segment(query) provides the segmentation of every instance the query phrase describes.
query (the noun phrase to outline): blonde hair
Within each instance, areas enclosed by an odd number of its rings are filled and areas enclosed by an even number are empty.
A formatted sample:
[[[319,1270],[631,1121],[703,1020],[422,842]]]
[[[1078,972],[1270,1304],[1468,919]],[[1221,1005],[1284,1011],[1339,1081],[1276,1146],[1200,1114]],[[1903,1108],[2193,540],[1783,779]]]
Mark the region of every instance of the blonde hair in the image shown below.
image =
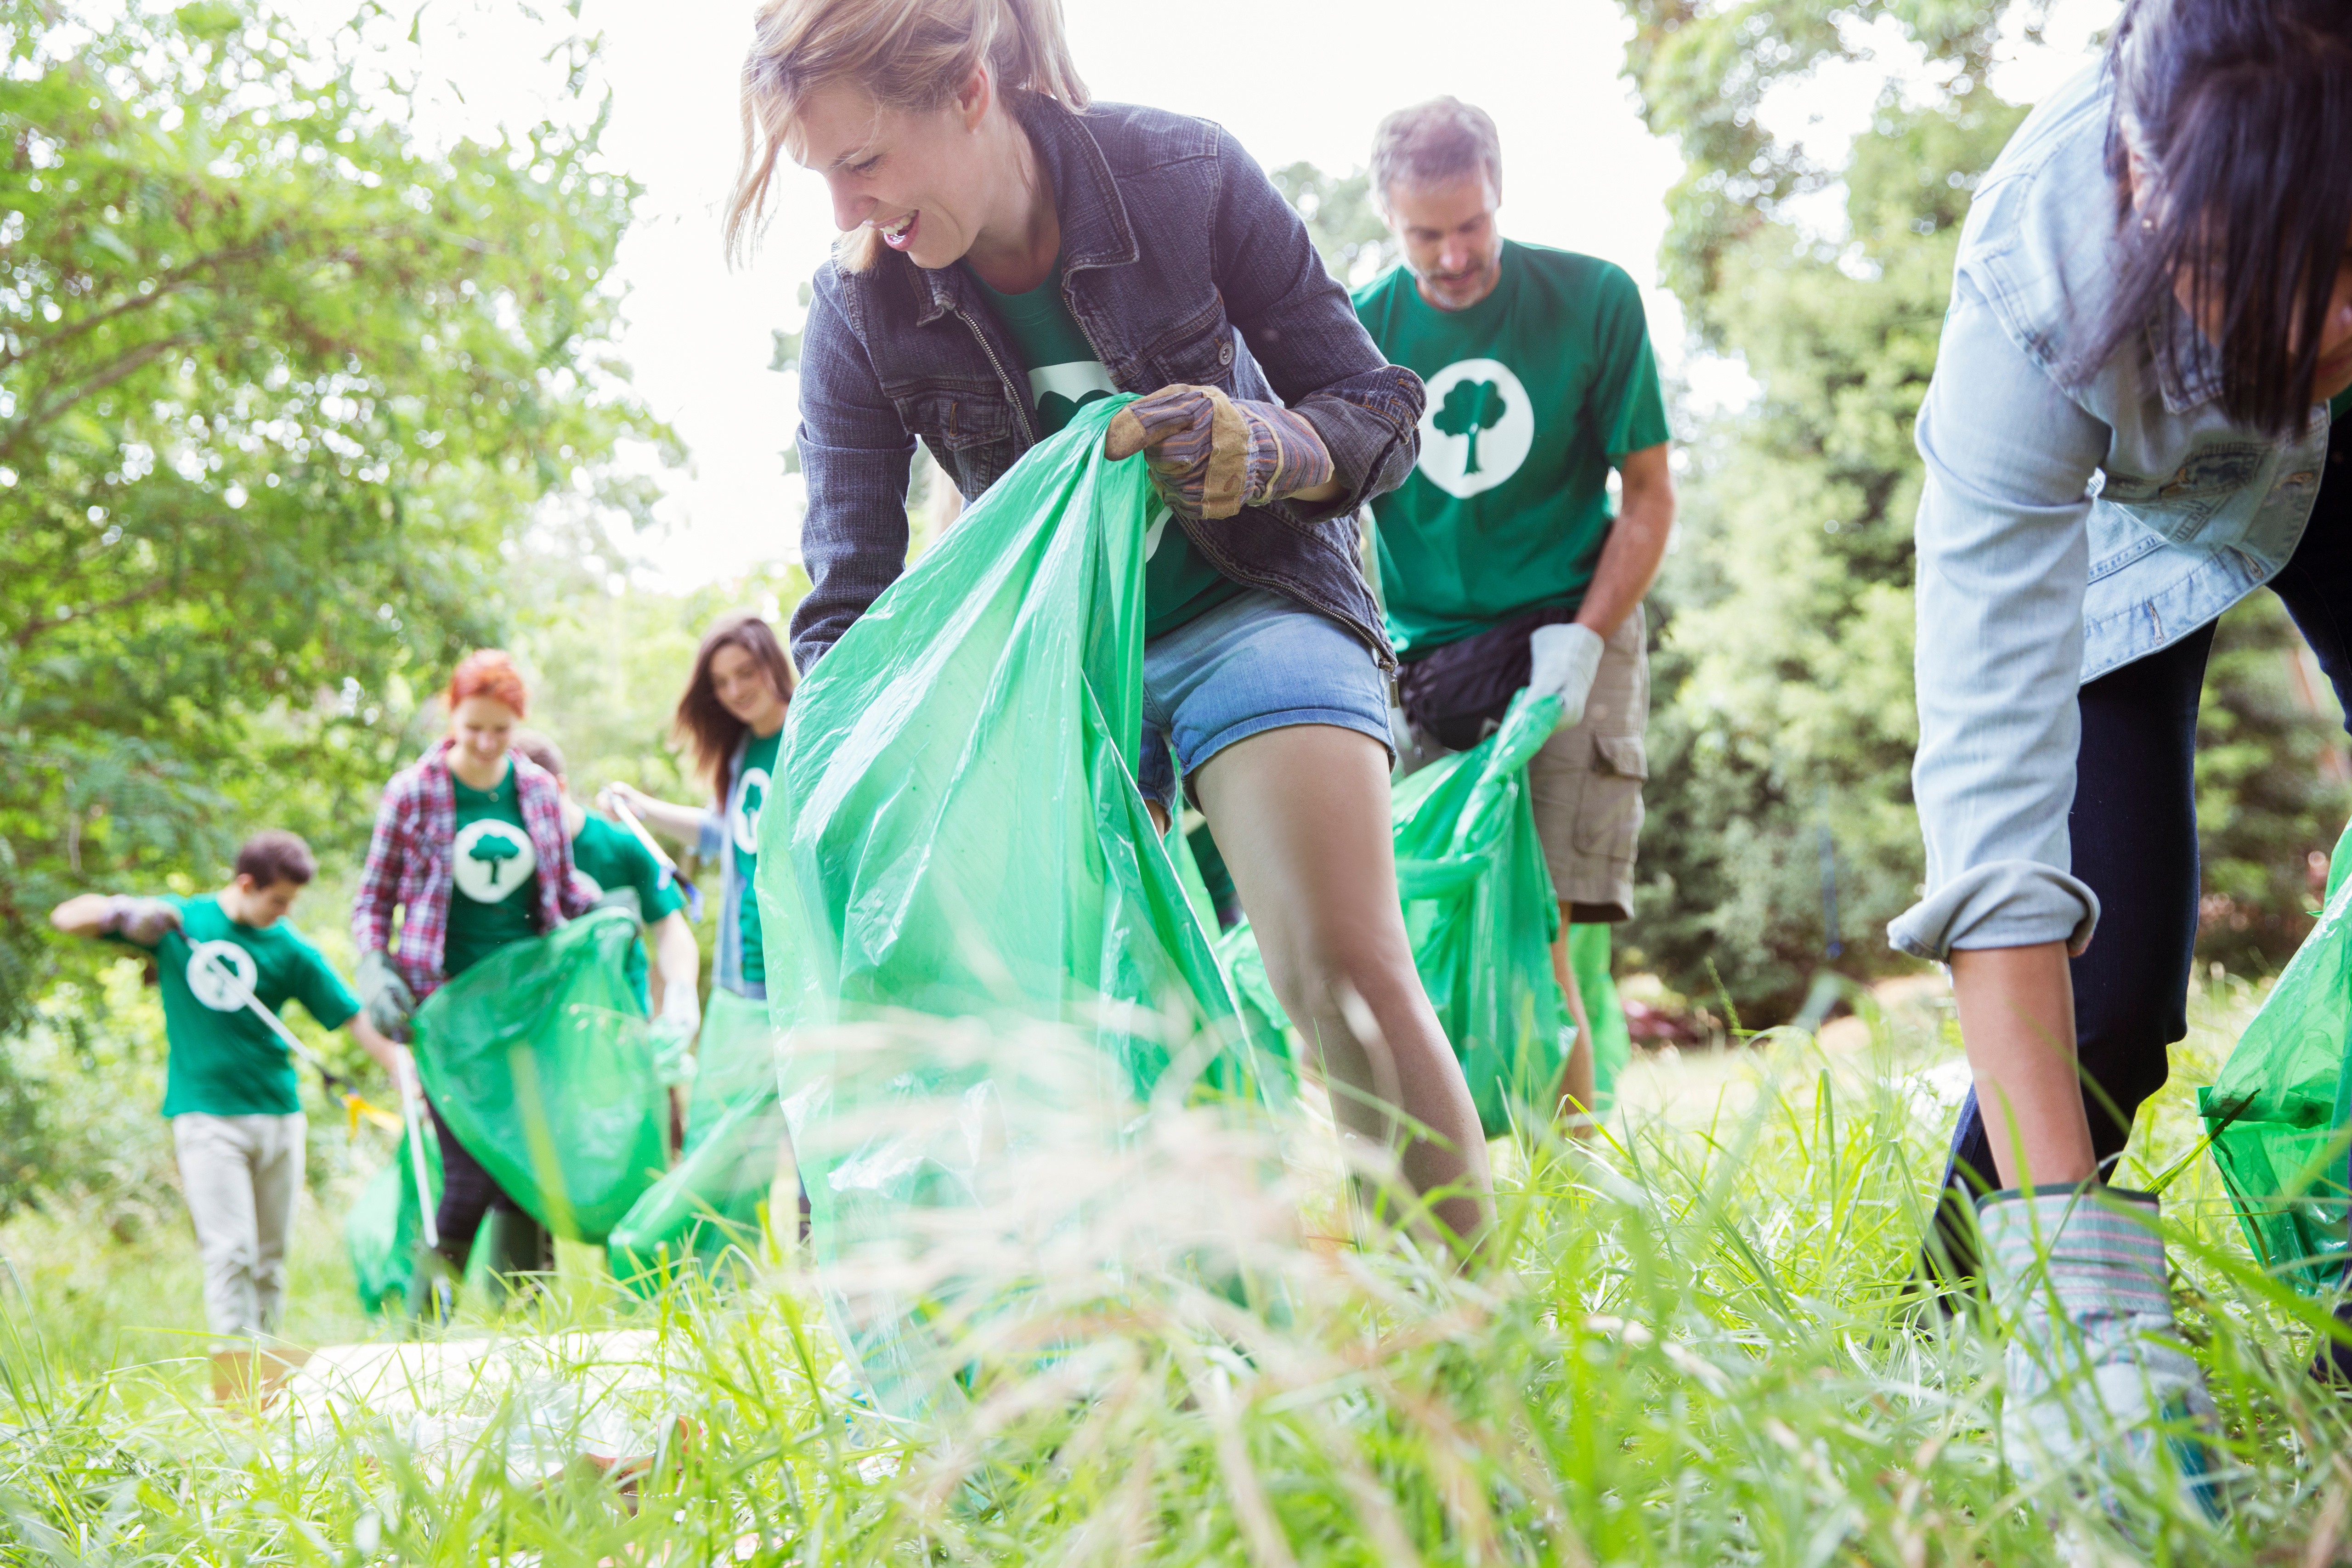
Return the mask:
[[[812,90],[845,80],[866,90],[879,107],[925,113],[947,105],[976,68],[985,65],[998,90],[1018,88],[1055,99],[1072,110],[1084,110],[1090,100],[1069,56],[1060,0],[764,0],[755,17],[755,38],[741,72],[742,160],[724,224],[730,256],[745,257],[762,222],[777,158],[787,151],[798,112]],[[835,253],[844,270],[864,272],[877,259],[879,237],[868,226],[844,234]]]

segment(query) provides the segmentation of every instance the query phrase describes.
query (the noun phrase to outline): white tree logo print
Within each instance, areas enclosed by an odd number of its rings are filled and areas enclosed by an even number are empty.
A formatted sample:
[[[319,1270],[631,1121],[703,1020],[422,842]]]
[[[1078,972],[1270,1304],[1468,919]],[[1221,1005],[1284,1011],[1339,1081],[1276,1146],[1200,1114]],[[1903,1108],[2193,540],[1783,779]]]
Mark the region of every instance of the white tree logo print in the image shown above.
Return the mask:
[[[509,823],[486,819],[471,823],[458,832],[453,846],[453,877],[458,891],[477,902],[492,903],[502,901],[530,879],[536,870],[536,855],[527,833]]]
[[[186,970],[187,986],[196,1000],[210,1010],[233,1013],[244,1009],[247,998],[253,994],[258,969],[252,955],[241,945],[224,940],[211,940],[194,944]]]
[[[1531,449],[1535,427],[1532,404],[1522,383],[1507,366],[1491,358],[1458,360],[1427,379],[1427,399],[1420,423],[1422,448],[1417,470],[1436,488],[1463,500],[1500,484],[1516,473]]]

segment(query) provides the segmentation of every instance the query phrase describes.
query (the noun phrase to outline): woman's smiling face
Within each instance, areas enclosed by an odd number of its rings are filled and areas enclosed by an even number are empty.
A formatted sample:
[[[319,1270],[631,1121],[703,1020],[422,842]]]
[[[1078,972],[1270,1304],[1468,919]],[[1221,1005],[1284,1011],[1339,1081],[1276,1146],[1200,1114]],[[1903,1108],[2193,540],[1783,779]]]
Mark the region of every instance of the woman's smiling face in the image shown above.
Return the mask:
[[[982,224],[986,195],[1002,182],[998,141],[982,132],[994,92],[984,72],[975,71],[962,92],[938,110],[919,112],[884,107],[855,84],[836,83],[815,89],[801,105],[797,124],[797,161],[825,178],[840,230],[875,227],[885,246],[906,254],[919,267],[933,270],[950,266],[969,253]]]

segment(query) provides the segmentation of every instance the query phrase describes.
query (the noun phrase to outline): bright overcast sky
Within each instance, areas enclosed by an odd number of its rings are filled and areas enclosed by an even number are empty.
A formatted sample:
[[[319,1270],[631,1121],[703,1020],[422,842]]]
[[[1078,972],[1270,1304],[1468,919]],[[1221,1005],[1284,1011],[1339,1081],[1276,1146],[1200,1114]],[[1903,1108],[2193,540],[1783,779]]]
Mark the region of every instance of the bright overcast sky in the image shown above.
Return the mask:
[[[1337,173],[1362,165],[1376,121],[1391,108],[1447,92],[1492,112],[1504,140],[1507,232],[1615,260],[1643,284],[1663,362],[1682,368],[1679,311],[1654,286],[1665,192],[1680,173],[1674,149],[1646,133],[1619,72],[1630,25],[1615,0],[1194,0],[1180,8],[1117,0],[1066,0],[1078,68],[1096,96],[1204,116],[1225,125],[1268,168],[1305,158]],[[751,0],[584,0],[580,26],[605,39],[600,71],[613,96],[605,153],[644,185],[639,224],[623,244],[617,272],[629,292],[621,349],[641,396],[683,438],[688,468],[666,474],[661,531],[637,543],[646,581],[676,587],[734,576],[753,563],[793,558],[797,481],[785,479],[781,455],[795,426],[793,379],[769,372],[772,329],[798,322],[797,289],[821,261],[834,236],[821,181],[789,168],[779,174],[779,212],[757,264],[730,273],[720,256],[717,224],[738,151],[735,77],[748,38]],[[480,134],[497,118],[520,122],[541,76],[527,68],[550,36],[511,0],[427,4],[416,26],[428,81],[447,79],[463,99],[428,88],[420,118]],[[2112,20],[2118,0],[2061,0],[2043,47],[2017,48],[1992,85],[2009,98],[2037,99],[2087,58],[2090,31]],[[1831,144],[1864,124],[1878,73],[1866,69],[1793,93],[1767,119],[1776,132]]]

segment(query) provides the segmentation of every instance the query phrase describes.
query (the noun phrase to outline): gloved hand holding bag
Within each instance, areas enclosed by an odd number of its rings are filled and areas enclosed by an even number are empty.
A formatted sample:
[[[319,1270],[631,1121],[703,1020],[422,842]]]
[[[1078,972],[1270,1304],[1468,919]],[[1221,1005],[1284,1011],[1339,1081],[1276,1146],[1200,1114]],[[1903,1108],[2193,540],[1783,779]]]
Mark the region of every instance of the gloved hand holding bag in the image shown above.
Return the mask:
[[[1106,435],[1103,455],[1116,462],[1143,450],[1157,487],[1171,509],[1186,518],[1230,518],[1245,507],[1265,505],[1329,482],[1336,473],[1331,457],[1312,425],[1297,413],[1274,403],[1233,399],[1214,387],[1177,384],[1136,400],[1113,416]]]

